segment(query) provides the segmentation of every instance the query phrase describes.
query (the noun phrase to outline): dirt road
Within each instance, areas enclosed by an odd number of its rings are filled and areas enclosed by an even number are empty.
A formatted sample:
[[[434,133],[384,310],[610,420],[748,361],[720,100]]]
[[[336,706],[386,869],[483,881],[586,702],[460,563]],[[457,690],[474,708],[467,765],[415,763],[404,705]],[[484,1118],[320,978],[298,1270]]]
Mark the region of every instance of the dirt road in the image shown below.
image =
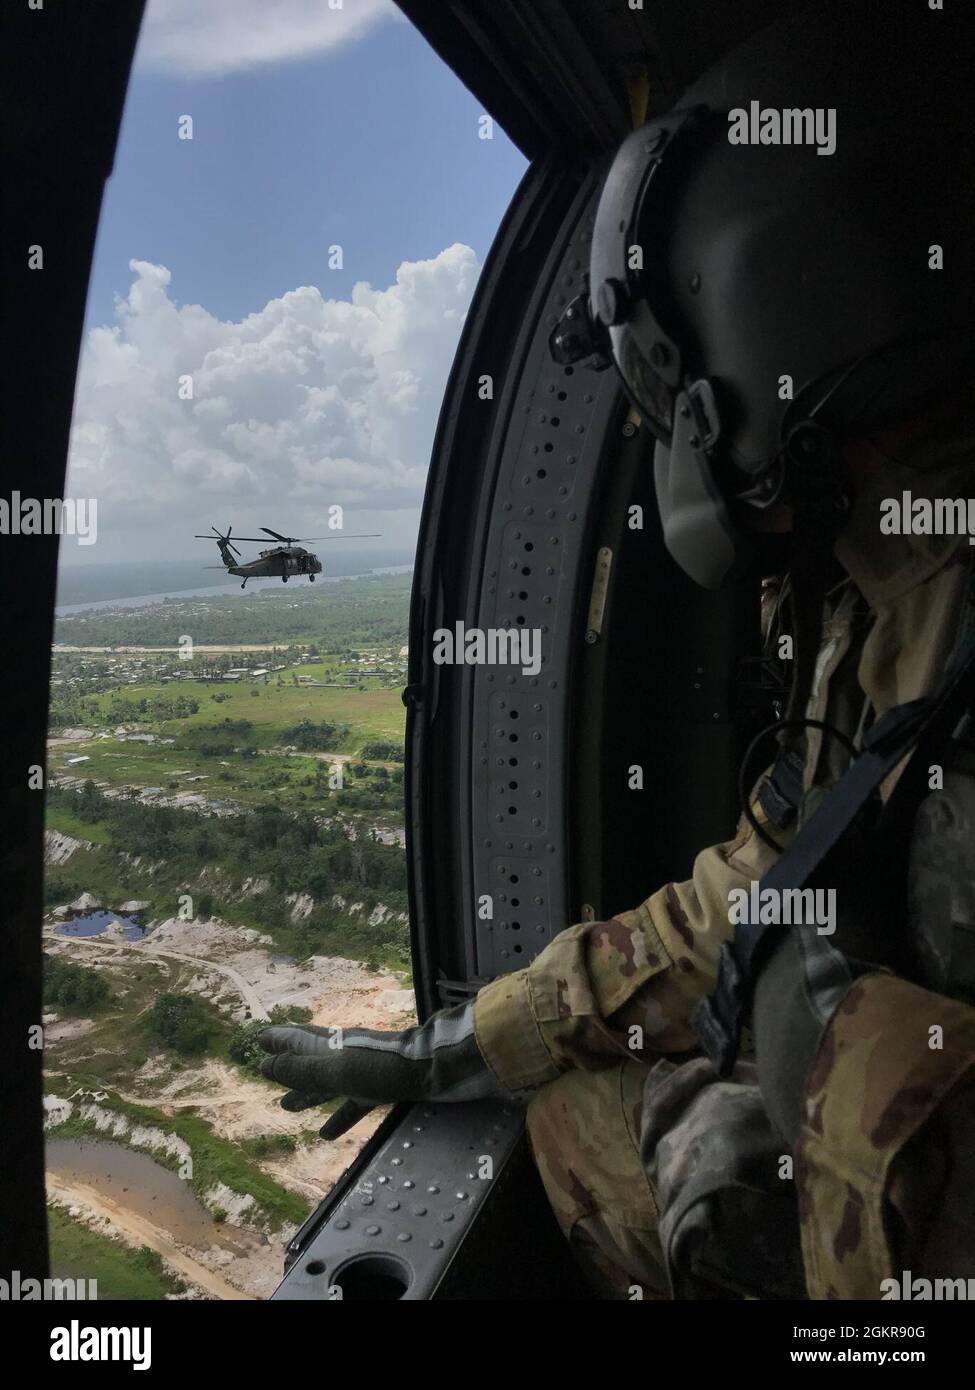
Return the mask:
[[[49,1170],[47,1174],[47,1189],[49,1194],[70,1205],[78,1205],[98,1216],[106,1218],[136,1247],[148,1246],[164,1258],[168,1264],[188,1280],[219,1300],[254,1301],[254,1296],[241,1291],[180,1249],[169,1234],[145,1218],[132,1212],[88,1185],[66,1180],[55,1172]]]
[[[259,1021],[268,1019],[268,1012],[261,1003],[256,990],[232,967],[226,964],[176,951],[152,946],[150,942],[141,943],[109,942],[95,938],[73,937],[72,941],[81,945],[99,947],[104,950],[130,951],[138,955],[147,955],[173,959],[198,966],[203,970],[219,973],[231,982],[249,1009],[251,1018]],[[64,941],[65,937],[45,926],[44,932],[59,941]]]

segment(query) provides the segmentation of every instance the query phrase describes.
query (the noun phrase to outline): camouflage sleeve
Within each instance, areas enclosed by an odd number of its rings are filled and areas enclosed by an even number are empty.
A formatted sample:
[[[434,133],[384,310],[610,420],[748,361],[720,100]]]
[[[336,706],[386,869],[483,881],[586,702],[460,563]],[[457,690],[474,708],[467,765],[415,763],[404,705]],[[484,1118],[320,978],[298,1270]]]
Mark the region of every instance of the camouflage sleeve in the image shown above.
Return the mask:
[[[743,817],[734,840],[704,850],[697,856],[690,881],[666,885],[637,907],[604,921],[580,923],[559,934],[527,968],[496,980],[481,990],[473,1008],[476,1036],[481,1053],[504,1089],[536,1088],[572,1068],[597,1070],[621,1059],[681,1052],[697,1045],[687,1019],[693,1004],[713,988],[720,945],[730,934],[728,892],[760,877],[777,855],[758,838]],[[759,821],[765,818],[757,804],[752,807]]]
[[[868,974],[854,981],[823,1033],[804,1091],[802,1128],[796,1150],[795,1178],[799,1197],[803,1255],[809,1297],[816,1299],[871,1299],[913,1296],[902,1289],[903,1278],[954,1279],[975,1269],[975,1228],[971,1205],[975,1127],[975,1009],[890,975]]]

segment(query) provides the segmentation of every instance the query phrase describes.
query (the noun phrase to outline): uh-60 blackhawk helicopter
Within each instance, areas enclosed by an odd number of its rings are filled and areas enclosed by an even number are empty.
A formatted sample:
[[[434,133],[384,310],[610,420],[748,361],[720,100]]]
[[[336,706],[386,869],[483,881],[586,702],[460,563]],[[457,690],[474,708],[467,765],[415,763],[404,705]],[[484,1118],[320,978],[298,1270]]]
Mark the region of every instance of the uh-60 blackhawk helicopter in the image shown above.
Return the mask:
[[[228,526],[226,534],[222,534],[212,525],[212,534],[195,535],[194,539],[216,539],[224,567],[231,573],[242,577],[241,589],[245,588],[247,579],[265,577],[280,577],[285,584],[292,575],[307,575],[312,583],[316,576],[323,571],[323,565],[316,555],[304,549],[298,541],[375,538],[380,533],[369,533],[365,536],[332,535],[327,537],[305,538],[287,537],[269,528],[261,527],[265,534],[281,543],[259,553],[258,559],[239,565],[235,558],[241,555],[231,540],[232,527]],[[264,538],[238,537],[238,541],[260,543]],[[219,565],[206,568],[221,568]]]

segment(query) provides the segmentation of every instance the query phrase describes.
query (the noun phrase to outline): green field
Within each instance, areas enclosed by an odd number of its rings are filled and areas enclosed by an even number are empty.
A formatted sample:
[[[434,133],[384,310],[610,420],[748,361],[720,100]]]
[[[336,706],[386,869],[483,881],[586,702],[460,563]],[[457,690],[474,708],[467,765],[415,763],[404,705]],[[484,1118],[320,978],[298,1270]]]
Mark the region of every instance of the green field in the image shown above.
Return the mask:
[[[325,721],[348,724],[351,732],[339,751],[356,752],[365,741],[381,738],[402,741],[405,729],[405,711],[399,690],[360,690],[296,687],[290,683],[290,671],[280,673],[289,682],[279,687],[273,681],[265,686],[262,681],[239,684],[192,681],[135,685],[92,697],[106,713],[118,697],[133,701],[173,696],[174,692],[197,699],[201,708],[184,719],[167,720],[145,728],[176,738],[185,727],[218,724],[225,718],[250,720],[255,726],[254,741],[261,747],[280,746],[284,731],[302,720]],[[218,694],[228,697],[219,702],[211,697]],[[314,668],[298,668],[305,675]]]
[[[73,837],[87,840],[95,844],[107,845],[111,843],[111,836],[108,828],[104,823],[84,821],[63,806],[54,807],[48,806],[46,814],[46,827]]]
[[[252,759],[237,757],[218,759],[189,750],[101,739],[76,746],[91,760],[74,768],[61,766],[60,760],[52,758],[51,768],[115,785],[125,783],[140,787],[159,786],[171,794],[170,782],[176,781],[179,791],[196,792],[210,799],[225,799],[248,806],[273,800],[278,804],[311,803],[327,808],[327,798],[314,792],[316,760],[312,755],[261,755]],[[59,807],[50,809],[48,819],[49,826],[100,844],[110,840],[87,832],[86,825]],[[206,777],[205,781],[191,782],[192,775]]]
[[[92,1231],[56,1206],[48,1206],[48,1226],[52,1277],[97,1280],[98,1300],[160,1300],[183,1289],[182,1283],[166,1274],[160,1256],[146,1247],[138,1250]]]

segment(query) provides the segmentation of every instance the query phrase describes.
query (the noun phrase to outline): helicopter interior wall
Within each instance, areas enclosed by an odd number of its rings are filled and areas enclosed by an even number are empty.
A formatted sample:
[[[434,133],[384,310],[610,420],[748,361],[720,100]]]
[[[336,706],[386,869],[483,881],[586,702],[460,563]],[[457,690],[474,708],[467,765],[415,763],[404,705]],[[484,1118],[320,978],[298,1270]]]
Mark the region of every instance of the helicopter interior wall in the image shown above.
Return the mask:
[[[665,550],[652,480],[653,439],[638,429],[603,468],[603,489],[593,510],[591,554],[601,547],[612,555],[608,597],[601,636],[579,654],[570,738],[573,774],[571,856],[576,882],[573,898],[599,919],[633,907],[664,883],[689,877],[697,851],[731,836],[740,810],[737,787],[740,761],[753,735],[773,717],[770,694],[750,678],[760,651],[760,584],[755,580],[723,593],[707,593],[687,578]],[[635,529],[628,524],[634,515],[643,523]]]

